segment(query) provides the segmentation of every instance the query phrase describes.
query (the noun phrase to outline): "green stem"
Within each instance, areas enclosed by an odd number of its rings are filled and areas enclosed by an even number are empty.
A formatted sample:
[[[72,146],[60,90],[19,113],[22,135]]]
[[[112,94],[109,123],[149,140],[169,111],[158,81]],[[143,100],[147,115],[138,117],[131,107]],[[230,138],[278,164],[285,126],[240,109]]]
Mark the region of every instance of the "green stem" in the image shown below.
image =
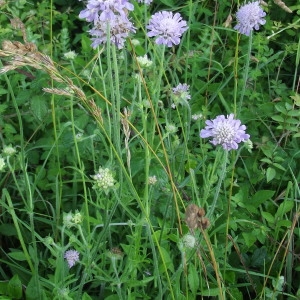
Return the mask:
[[[18,221],[11,198],[7,190],[8,189],[3,188],[2,192],[4,196],[7,200],[8,205],[9,209],[9,213],[11,214],[17,233],[17,235],[24,253],[26,259],[30,268],[31,272],[34,274],[35,269],[31,260],[31,258],[25,244]]]
[[[252,46],[252,31],[251,31],[248,42],[248,53],[246,59],[245,67],[243,71],[243,85],[242,89],[241,94],[238,111],[237,113],[239,114],[241,110],[245,93],[246,88],[247,84],[249,69],[250,61]]]
[[[88,199],[87,191],[85,182],[84,169],[84,165],[81,159],[79,150],[76,137],[75,124],[74,114],[73,103],[73,98],[71,98],[70,103],[70,108],[72,129],[73,137],[75,148],[76,155],[79,169],[80,169],[81,178],[83,186],[84,194],[84,204],[86,220],[85,223],[86,229],[88,233],[88,236],[90,236],[90,228],[89,223],[87,219],[87,216],[89,216]]]
[[[214,195],[213,203],[212,204],[209,211],[208,210],[207,216],[208,218],[213,215],[213,213],[215,209],[217,201],[219,196],[221,185],[224,180],[226,172],[227,161],[228,157],[228,152],[226,149],[223,154],[223,163],[221,171],[219,178]]]

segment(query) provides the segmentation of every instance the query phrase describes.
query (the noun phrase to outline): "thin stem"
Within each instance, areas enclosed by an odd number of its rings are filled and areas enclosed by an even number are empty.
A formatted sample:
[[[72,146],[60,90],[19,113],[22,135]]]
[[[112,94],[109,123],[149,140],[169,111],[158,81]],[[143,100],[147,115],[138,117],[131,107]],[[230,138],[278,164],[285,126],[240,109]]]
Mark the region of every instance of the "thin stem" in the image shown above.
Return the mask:
[[[245,93],[246,88],[248,79],[249,69],[250,61],[252,46],[252,31],[251,31],[248,42],[248,54],[247,52],[245,67],[243,71],[243,86],[241,91],[241,95],[239,105],[238,111],[237,113],[239,114],[241,110]]]
[[[207,214],[207,216],[208,218],[213,215],[213,213],[215,209],[217,201],[219,196],[221,185],[224,180],[226,172],[227,161],[228,155],[228,151],[225,150],[223,154],[223,163],[221,171],[218,182],[216,188],[214,196],[213,202],[209,211]]]

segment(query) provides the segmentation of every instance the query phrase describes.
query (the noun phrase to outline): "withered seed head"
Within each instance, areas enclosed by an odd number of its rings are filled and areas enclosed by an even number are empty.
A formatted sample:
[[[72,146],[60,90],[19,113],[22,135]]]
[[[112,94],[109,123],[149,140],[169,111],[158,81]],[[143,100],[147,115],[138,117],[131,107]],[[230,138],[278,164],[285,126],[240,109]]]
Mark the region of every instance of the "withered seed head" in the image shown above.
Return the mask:
[[[205,210],[202,208],[201,208],[194,204],[190,204],[186,209],[186,211],[185,216],[186,216],[185,220],[188,227],[192,230],[199,228],[205,229],[209,227],[210,224],[209,219],[204,217],[205,215]]]
[[[204,217],[205,215],[205,210],[203,208],[199,208],[197,214],[199,217]]]
[[[186,216],[185,220],[189,228],[192,229],[192,230],[197,228],[198,226],[198,218],[197,216],[199,208],[197,205],[193,204],[190,204],[186,209],[186,211],[185,216]]]
[[[209,219],[205,217],[203,219],[202,217],[200,224],[199,225],[203,228],[201,229],[205,229],[209,227],[210,223]]]

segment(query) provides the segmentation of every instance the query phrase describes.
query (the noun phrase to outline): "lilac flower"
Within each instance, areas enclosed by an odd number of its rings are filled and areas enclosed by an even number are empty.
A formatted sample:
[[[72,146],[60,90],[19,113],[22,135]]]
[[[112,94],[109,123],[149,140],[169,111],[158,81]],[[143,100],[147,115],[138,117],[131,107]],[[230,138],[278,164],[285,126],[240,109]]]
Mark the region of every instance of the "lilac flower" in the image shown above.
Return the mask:
[[[152,37],[156,37],[155,44],[161,44],[169,46],[167,47],[172,47],[173,44],[177,46],[180,42],[180,39],[182,35],[188,28],[186,21],[182,20],[181,14],[177,13],[173,14],[172,12],[165,11],[161,11],[154,14],[150,19],[149,23],[146,28],[148,29],[147,36]]]
[[[267,21],[263,18],[267,15],[266,14],[259,5],[261,3],[258,1],[254,2],[248,2],[250,3],[244,5],[237,11],[236,15],[238,22],[234,29],[238,30],[241,33],[245,35],[249,36],[251,31],[254,29],[259,30],[260,25],[264,25]]]
[[[115,15],[115,18],[110,21],[111,22],[106,22],[98,21],[94,28],[88,31],[93,36],[92,41],[93,41],[92,46],[95,49],[99,45],[107,42],[107,34],[108,28],[110,31],[110,39],[111,43],[115,44],[119,49],[123,48],[125,40],[128,36],[130,32],[135,32],[135,28],[131,22],[126,18],[124,18],[119,15]]]
[[[226,150],[238,149],[238,144],[243,141],[247,141],[250,137],[250,135],[245,133],[246,125],[241,125],[241,121],[234,119],[234,114],[230,114],[227,118],[223,115],[217,116],[215,119],[206,121],[206,127],[200,131],[200,138],[206,138],[210,137],[214,138],[210,142],[214,145],[220,144]]]
[[[75,250],[69,250],[65,252],[64,257],[67,261],[69,268],[73,267],[78,260],[79,262],[79,252]]]
[[[79,13],[79,18],[84,19],[88,22],[92,22],[95,24],[99,19],[100,3],[97,1],[89,1],[87,4],[87,8],[83,10]]]
[[[119,15],[125,18],[127,18],[127,11],[132,11],[135,9],[134,8],[133,4],[132,4],[126,0],[93,0],[101,3],[100,8],[102,12],[100,14],[100,20],[103,21],[109,20],[113,19],[115,15]]]
[[[104,21],[110,20],[114,19],[115,15],[120,15],[126,18],[127,11],[133,11],[134,7],[128,0],[89,0],[87,4],[87,8],[81,11],[79,15],[80,18],[84,19],[89,22],[93,22],[95,25],[99,20]]]
[[[85,20],[94,24],[94,26],[89,32],[92,36],[92,47],[95,48],[99,45],[107,42],[107,35],[108,29],[110,32],[110,41],[116,45],[119,49],[123,47],[125,39],[127,38],[130,32],[135,32],[135,29],[133,25],[129,20],[127,16],[128,11],[132,11],[135,7],[127,0],[88,0],[87,7],[79,13],[79,17]]]

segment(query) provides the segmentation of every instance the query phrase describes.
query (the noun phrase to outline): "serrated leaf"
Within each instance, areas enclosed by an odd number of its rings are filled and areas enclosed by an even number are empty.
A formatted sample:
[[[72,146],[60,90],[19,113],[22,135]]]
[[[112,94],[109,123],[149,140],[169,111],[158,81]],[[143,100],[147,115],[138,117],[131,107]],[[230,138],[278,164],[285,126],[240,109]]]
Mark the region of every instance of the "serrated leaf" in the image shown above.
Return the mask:
[[[4,113],[7,108],[7,105],[5,104],[0,104],[0,114]]]
[[[11,124],[5,123],[3,127],[3,132],[5,132],[7,134],[14,134],[18,132],[16,130]]]
[[[251,266],[254,267],[259,267],[263,265],[267,257],[267,250],[264,248],[259,248],[255,250],[251,258]]]
[[[43,120],[47,114],[48,110],[48,108],[45,99],[39,96],[33,96],[30,100],[31,109],[34,115],[39,121],[43,121]]]

